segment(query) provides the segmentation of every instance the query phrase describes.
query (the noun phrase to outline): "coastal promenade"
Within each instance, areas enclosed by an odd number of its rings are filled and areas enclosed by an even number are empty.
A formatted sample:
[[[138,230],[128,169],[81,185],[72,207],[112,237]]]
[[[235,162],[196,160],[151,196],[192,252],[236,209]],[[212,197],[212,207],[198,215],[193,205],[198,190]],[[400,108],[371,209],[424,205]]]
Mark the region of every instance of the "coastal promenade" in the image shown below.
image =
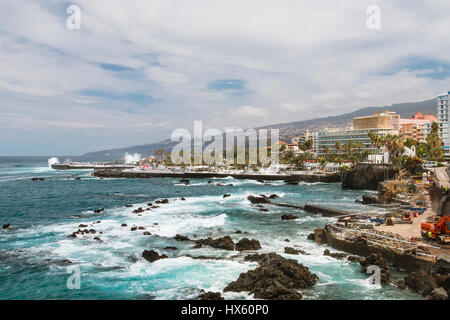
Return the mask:
[[[197,172],[172,172],[150,171],[106,170],[97,170],[91,174],[96,177],[105,178],[173,178],[196,179],[224,178],[231,177],[235,179],[245,179],[265,181],[275,181],[280,180],[289,183],[297,183],[301,181],[310,182],[341,182],[341,176],[339,172],[327,174],[298,174],[294,173],[290,174],[269,174],[247,173]]]

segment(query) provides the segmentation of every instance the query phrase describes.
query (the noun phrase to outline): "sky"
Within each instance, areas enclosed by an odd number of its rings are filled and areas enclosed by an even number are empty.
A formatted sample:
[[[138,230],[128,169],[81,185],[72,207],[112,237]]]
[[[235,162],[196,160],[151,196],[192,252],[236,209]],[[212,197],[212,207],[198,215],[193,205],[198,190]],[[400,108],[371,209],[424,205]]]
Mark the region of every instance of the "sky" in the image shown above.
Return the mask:
[[[349,0],[345,1],[325,0],[308,1],[296,0],[177,0],[82,0],[72,1],[42,0],[1,0],[0,5],[0,156],[17,155],[80,155],[87,152],[156,142],[169,138],[173,130],[183,127],[193,132],[193,121],[202,120],[204,128],[253,127],[341,114],[364,107],[425,100],[450,90],[450,18],[450,1],[446,0]],[[77,5],[81,10],[80,29],[71,30],[66,24],[71,15],[66,10],[71,5]],[[367,8],[373,4],[380,8],[380,29],[369,29]]]

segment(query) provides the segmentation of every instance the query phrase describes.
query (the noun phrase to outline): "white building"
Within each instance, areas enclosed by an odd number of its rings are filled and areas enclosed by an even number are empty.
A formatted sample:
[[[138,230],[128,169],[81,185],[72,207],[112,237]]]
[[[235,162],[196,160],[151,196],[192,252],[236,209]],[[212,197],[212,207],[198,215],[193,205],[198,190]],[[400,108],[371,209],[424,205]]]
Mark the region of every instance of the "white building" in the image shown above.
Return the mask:
[[[437,96],[437,108],[438,114],[439,134],[442,141],[446,159],[450,159],[450,136],[449,113],[449,102],[450,90],[448,93]],[[425,125],[424,129],[424,133],[425,137],[428,135],[431,129],[431,123]]]
[[[331,153],[336,152],[335,148],[336,142],[340,142],[341,148],[350,141],[355,143],[362,142],[362,150],[366,151],[370,154],[382,154],[382,150],[373,146],[369,137],[369,132],[372,131],[379,136],[391,134],[392,135],[398,135],[399,133],[398,129],[386,128],[375,128],[371,129],[341,129],[325,130],[317,132],[316,146],[318,155],[325,155],[325,148],[328,147],[328,152]],[[343,153],[342,149],[339,153]]]

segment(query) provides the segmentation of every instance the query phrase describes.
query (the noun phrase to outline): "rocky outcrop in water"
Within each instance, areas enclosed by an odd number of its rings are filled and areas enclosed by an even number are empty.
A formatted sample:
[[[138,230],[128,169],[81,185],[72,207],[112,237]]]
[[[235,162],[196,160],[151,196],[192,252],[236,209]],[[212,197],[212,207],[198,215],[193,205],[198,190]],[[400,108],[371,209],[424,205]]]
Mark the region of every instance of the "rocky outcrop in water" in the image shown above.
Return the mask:
[[[2,229],[6,230],[7,229],[10,227],[10,224],[4,224],[2,227]]]
[[[198,299],[203,300],[223,300],[225,299],[221,296],[220,292],[210,292],[212,291],[205,292],[202,290],[203,293],[199,295]]]
[[[308,253],[303,250],[299,249],[297,249],[290,247],[285,247],[284,249],[284,253],[289,254],[296,255],[300,254],[305,255],[309,255]]]
[[[373,190],[377,190],[379,182],[389,179],[393,178],[398,171],[389,165],[365,164],[357,164],[350,169],[343,172],[341,178],[342,184],[342,188],[347,189],[363,190],[364,189]]]
[[[255,298],[269,299],[274,300],[298,300],[302,299],[302,295],[296,290],[309,288],[315,284],[318,279],[316,275],[311,273],[308,268],[291,259],[287,259],[274,253],[270,253],[265,255],[263,259],[258,261],[259,267],[254,270],[249,271],[240,275],[237,280],[231,283],[225,287],[224,292],[231,291],[236,292],[247,291],[254,295]]]
[[[378,197],[373,196],[364,194],[362,197],[362,200],[358,200],[358,198],[355,202],[368,205],[373,204],[378,204],[379,202]]]
[[[152,262],[162,259],[168,258],[168,256],[164,254],[160,255],[155,251],[153,250],[144,250],[142,254],[142,257],[147,260],[147,261]]]
[[[190,240],[187,236],[179,235],[181,234],[176,234],[176,236],[174,238],[175,240],[180,241],[188,241]]]
[[[246,238],[242,238],[238,243],[236,243],[235,249],[238,251],[252,250],[256,250],[261,249],[261,246],[259,241],[257,240],[252,239],[252,240]]]
[[[330,256],[336,259],[342,260],[346,258],[347,256],[347,254],[343,253],[337,253],[335,252],[333,253],[329,251],[331,250],[325,249],[323,255],[326,256]]]
[[[412,272],[406,275],[403,280],[404,286],[415,292],[420,294],[425,297],[428,296],[428,299],[433,300],[447,300],[450,295],[450,256],[446,255],[439,255],[435,264],[427,271]]]
[[[227,250],[232,251],[234,250],[235,246],[234,242],[233,241],[230,236],[224,236],[224,237],[216,239],[211,239],[213,238],[209,237],[205,239],[200,239],[195,241],[196,245],[195,248],[200,248],[206,245],[214,248]]]
[[[290,214],[286,214],[281,216],[281,220],[293,220],[298,219],[298,216],[297,216]]]
[[[251,195],[246,198],[253,204],[266,203],[270,203],[270,201],[267,197],[259,196],[255,196]]]

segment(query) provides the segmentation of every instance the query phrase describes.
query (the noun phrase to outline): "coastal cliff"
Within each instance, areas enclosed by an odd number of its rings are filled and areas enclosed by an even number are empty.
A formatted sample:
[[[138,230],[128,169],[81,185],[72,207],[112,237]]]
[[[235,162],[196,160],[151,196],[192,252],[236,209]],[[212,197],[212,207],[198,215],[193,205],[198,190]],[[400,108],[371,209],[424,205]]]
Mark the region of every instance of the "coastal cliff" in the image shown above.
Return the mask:
[[[341,177],[342,185],[342,189],[348,189],[363,190],[361,189],[377,190],[379,182],[389,179],[393,178],[397,172],[391,165],[371,164],[357,164],[349,170],[343,172]]]

